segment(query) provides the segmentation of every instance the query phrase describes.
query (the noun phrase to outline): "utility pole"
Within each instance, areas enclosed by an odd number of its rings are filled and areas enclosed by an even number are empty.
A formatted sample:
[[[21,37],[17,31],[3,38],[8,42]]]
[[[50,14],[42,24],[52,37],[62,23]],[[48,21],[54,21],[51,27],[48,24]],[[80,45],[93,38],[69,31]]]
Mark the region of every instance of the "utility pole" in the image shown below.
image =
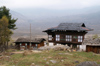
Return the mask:
[[[30,25],[30,48],[31,46],[31,23]]]
[[[30,25],[30,43],[31,41],[31,23]]]

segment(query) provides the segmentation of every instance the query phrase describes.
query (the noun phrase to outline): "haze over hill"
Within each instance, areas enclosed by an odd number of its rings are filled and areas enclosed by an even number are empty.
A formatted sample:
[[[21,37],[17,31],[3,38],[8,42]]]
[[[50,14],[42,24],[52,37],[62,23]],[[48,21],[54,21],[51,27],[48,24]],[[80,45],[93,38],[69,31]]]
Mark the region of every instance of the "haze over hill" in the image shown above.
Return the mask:
[[[12,14],[14,18],[18,18],[18,21],[16,23],[18,29],[13,32],[15,33],[14,36],[29,36],[30,28],[30,23],[32,28],[32,33],[33,37],[35,35],[45,35],[47,34],[42,32],[42,31],[48,28],[54,27],[58,25],[59,23],[70,22],[81,22],[86,24],[86,26],[91,28],[95,30],[88,33],[100,33],[100,29],[99,31],[100,25],[100,10],[99,8],[100,6],[94,6],[96,7],[91,7],[80,9],[64,10],[52,10],[44,9],[38,10],[40,9],[33,9],[35,10],[27,9],[30,10],[30,14],[27,14],[25,10],[20,10],[22,11],[26,14],[23,15],[17,12],[11,11],[11,15]],[[32,11],[34,12],[31,12]]]

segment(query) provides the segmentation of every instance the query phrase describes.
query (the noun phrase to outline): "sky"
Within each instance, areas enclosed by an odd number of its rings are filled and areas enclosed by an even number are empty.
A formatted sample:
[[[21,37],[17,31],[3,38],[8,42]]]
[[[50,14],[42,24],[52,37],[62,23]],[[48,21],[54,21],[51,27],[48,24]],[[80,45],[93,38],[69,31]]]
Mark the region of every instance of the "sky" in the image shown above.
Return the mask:
[[[87,7],[98,6],[100,5],[100,0],[0,0],[0,6],[7,6],[5,7],[9,8],[13,10],[14,9],[18,9],[31,8],[39,8],[52,9],[58,9],[56,10],[61,9],[59,10],[64,9],[78,9]]]
[[[96,6],[100,6],[100,0],[0,0],[0,6],[5,6],[11,10],[19,13],[25,16],[32,17],[37,17],[35,18],[42,17],[47,17],[49,14],[50,18],[52,16],[56,16],[54,15],[58,16],[61,15],[59,16],[63,15],[61,16],[67,15],[65,14],[67,10],[68,12],[69,10],[68,14],[70,12],[69,16],[73,11],[74,10],[75,11],[75,9],[80,9],[80,10],[84,8],[92,7]],[[77,13],[75,12],[77,15],[78,11]]]

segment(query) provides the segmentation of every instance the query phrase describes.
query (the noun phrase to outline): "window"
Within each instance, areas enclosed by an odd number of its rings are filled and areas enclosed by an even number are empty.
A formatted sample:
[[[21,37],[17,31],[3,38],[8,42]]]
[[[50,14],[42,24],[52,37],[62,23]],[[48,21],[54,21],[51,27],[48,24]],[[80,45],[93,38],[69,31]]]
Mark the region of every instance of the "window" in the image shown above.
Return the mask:
[[[78,36],[78,42],[82,42],[83,38],[83,36]]]
[[[67,41],[71,42],[72,40],[72,36],[70,35],[66,35],[66,41]]]
[[[56,35],[56,41],[60,41],[60,35]]]
[[[36,47],[39,45],[35,44]]]
[[[48,40],[52,40],[52,35],[48,35]]]

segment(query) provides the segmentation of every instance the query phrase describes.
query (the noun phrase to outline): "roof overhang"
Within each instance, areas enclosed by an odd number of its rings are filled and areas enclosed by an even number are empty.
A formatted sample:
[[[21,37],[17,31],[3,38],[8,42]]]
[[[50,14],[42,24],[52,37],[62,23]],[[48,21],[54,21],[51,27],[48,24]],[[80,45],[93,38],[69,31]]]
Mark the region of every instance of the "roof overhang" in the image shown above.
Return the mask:
[[[16,43],[36,43],[34,44],[38,43],[42,43],[40,42],[13,42]]]

